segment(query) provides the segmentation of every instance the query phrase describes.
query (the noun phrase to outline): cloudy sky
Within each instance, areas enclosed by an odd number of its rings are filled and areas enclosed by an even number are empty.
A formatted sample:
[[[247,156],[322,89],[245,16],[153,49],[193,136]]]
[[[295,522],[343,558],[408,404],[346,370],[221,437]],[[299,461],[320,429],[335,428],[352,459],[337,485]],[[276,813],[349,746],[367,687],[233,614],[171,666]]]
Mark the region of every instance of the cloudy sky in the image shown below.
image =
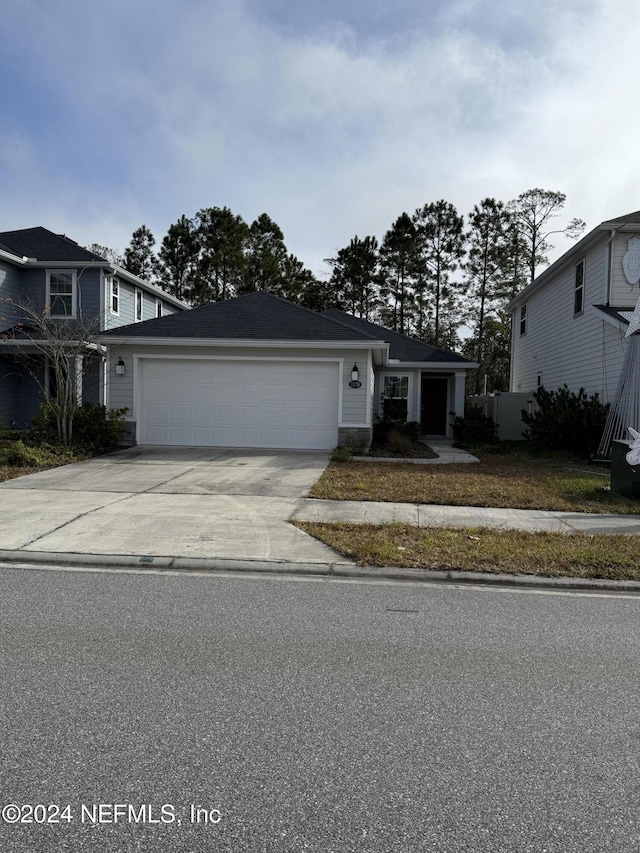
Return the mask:
[[[602,220],[640,209],[639,126],[640,10],[634,0],[256,0],[3,0],[0,24],[3,105],[0,138],[0,231],[42,225],[85,244],[93,242],[123,250],[136,226],[147,223],[158,240],[182,213],[192,216],[202,207],[226,205],[249,222],[265,210],[283,229],[287,246],[318,274],[327,269],[323,262],[357,234],[382,236],[399,214],[444,197],[465,214],[486,195],[508,200],[534,186],[566,193],[566,218],[579,216],[592,228]]]

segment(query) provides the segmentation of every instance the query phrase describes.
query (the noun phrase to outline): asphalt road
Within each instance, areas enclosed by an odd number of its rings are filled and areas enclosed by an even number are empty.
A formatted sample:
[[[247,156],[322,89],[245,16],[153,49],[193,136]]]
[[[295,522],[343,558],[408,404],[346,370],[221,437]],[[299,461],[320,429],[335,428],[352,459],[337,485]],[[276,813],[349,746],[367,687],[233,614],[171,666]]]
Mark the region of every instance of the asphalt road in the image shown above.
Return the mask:
[[[443,586],[282,579],[92,573],[0,568],[0,804],[18,804],[20,817],[60,823],[0,824],[1,853],[67,851],[317,852],[378,851],[588,853],[640,850],[640,598],[465,589]],[[46,806],[31,813],[24,804]]]

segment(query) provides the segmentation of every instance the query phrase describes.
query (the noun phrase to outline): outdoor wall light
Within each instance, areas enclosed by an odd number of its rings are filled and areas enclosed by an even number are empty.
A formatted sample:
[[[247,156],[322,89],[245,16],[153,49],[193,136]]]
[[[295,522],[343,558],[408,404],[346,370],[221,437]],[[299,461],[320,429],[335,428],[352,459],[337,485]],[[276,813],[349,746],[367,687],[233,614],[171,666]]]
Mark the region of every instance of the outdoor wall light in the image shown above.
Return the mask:
[[[358,368],[357,363],[354,363],[351,373],[351,380],[355,382],[359,380],[359,372]]]
[[[122,358],[120,357],[117,362],[115,366],[115,375],[125,375],[125,364]]]

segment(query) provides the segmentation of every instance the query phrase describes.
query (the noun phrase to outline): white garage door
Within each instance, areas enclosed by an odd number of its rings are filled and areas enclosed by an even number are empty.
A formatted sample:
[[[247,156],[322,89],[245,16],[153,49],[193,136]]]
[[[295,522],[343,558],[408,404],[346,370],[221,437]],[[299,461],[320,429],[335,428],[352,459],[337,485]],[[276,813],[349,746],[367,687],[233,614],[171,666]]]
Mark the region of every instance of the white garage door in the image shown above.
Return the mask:
[[[138,418],[140,425],[139,442],[144,444],[328,449],[337,445],[338,423],[338,364],[332,363],[245,361],[191,359],[140,359],[141,400]]]

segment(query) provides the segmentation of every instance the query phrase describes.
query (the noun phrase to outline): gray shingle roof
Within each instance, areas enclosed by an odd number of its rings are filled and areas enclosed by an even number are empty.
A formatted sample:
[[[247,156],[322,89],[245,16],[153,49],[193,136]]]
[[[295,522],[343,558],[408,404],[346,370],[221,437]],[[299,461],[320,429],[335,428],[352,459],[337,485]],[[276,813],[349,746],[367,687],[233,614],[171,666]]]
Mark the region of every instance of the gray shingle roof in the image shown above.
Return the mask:
[[[606,220],[601,224],[605,225],[614,224],[620,225],[627,224],[640,224],[640,211],[636,211],[626,215],[612,219]]]
[[[355,330],[367,333],[390,344],[389,357],[403,362],[468,362],[469,360],[454,352],[430,345],[353,316],[338,310],[323,311],[324,315],[340,321],[350,326]]]
[[[112,329],[104,336],[134,338],[195,338],[261,340],[297,340],[330,342],[383,340],[366,330],[357,330],[341,321],[300,306],[266,292],[261,291],[219,302],[211,303],[186,311]]]
[[[81,247],[72,240],[63,235],[55,234],[44,227],[37,227],[12,231],[0,232],[0,248],[20,257],[34,258],[41,261],[94,262],[99,261],[106,265],[105,260],[97,255]]]

